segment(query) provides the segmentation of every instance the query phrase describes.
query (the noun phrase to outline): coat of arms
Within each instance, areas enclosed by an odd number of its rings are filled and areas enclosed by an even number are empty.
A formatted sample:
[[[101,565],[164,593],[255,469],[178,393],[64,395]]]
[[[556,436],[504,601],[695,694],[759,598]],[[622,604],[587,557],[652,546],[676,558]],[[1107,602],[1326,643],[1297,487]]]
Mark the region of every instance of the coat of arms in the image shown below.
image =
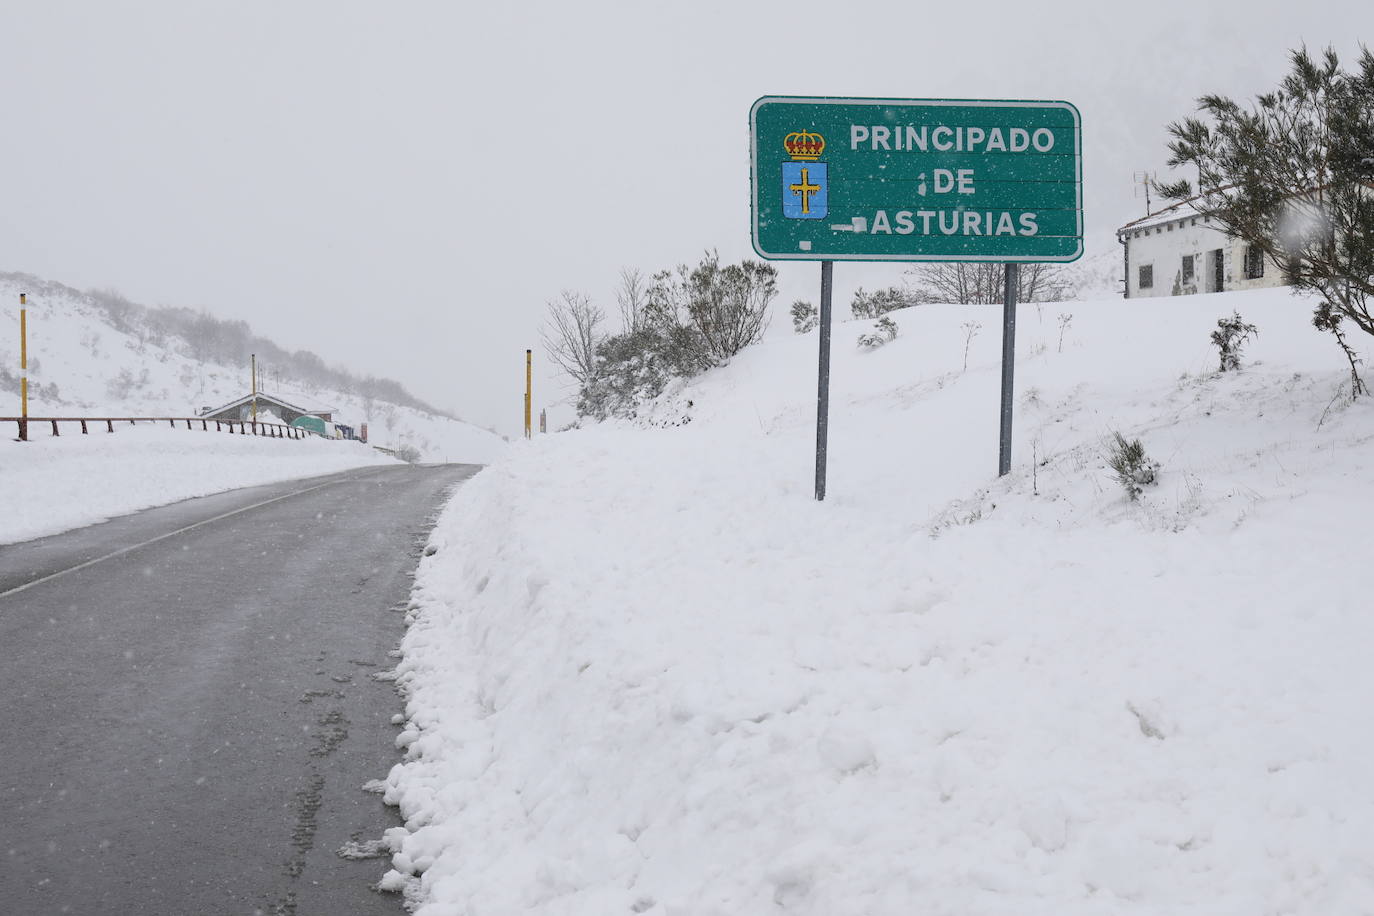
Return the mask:
[[[790,133],[784,138],[784,147],[793,160],[782,163],[783,195],[783,216],[794,219],[824,219],[828,212],[827,163],[817,161],[825,149],[825,141],[821,134],[803,130]]]

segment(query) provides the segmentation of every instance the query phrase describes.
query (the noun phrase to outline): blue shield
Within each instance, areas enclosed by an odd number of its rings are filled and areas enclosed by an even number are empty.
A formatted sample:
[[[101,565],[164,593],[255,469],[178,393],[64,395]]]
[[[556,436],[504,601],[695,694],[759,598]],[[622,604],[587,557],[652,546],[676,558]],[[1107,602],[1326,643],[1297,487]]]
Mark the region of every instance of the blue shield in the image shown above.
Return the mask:
[[[782,163],[782,174],[783,214],[786,218],[799,219],[821,219],[826,217],[828,212],[828,188],[826,163],[816,162],[790,161]]]

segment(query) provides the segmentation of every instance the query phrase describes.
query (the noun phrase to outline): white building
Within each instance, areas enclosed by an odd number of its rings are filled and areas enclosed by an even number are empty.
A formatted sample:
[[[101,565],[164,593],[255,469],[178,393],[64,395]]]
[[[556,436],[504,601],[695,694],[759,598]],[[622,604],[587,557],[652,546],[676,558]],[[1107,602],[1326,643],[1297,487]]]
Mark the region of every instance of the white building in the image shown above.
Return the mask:
[[[1258,250],[1228,235],[1211,218],[1195,213],[1191,199],[1129,223],[1116,231],[1124,250],[1126,284],[1125,298],[1171,296],[1279,286],[1286,284],[1283,273]]]

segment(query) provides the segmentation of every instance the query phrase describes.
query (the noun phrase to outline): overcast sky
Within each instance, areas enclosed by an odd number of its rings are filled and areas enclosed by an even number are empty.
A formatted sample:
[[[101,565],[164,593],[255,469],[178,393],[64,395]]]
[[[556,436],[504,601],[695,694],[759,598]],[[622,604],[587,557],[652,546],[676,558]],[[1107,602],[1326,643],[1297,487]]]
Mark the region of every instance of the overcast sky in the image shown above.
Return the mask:
[[[287,348],[306,348],[359,372],[395,377],[427,400],[512,435],[520,429],[524,348],[535,347],[545,301],[567,288],[583,291],[614,314],[613,288],[622,265],[652,272],[716,248],[730,261],[750,256],[747,111],[759,95],[1064,99],[1082,111],[1088,255],[1111,247],[1113,228],[1145,211],[1133,194],[1132,172],[1164,169],[1167,122],[1191,113],[1198,94],[1219,92],[1246,98],[1274,87],[1292,47],[1334,45],[1347,62],[1374,32],[1368,1],[1079,3],[748,2],[520,3],[197,0],[0,0],[5,90],[1,95],[0,269],[33,273],[80,288],[114,288],[142,303],[203,307],[219,317],[243,319]],[[901,279],[898,267],[843,263],[836,266],[837,309],[856,285],[879,286]],[[785,262],[775,325],[793,298],[816,295],[817,265]],[[535,405],[558,400],[557,381],[538,372]]]

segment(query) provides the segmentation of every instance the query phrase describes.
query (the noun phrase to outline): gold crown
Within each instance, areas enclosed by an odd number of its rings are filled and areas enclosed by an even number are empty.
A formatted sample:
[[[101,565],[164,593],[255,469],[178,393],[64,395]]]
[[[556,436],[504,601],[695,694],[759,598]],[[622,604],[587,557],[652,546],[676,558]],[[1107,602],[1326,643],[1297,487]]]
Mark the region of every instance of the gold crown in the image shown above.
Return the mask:
[[[814,161],[823,153],[825,146],[825,140],[820,134],[803,130],[797,132],[789,133],[784,140],[784,145],[788,153],[794,160],[807,161]]]

